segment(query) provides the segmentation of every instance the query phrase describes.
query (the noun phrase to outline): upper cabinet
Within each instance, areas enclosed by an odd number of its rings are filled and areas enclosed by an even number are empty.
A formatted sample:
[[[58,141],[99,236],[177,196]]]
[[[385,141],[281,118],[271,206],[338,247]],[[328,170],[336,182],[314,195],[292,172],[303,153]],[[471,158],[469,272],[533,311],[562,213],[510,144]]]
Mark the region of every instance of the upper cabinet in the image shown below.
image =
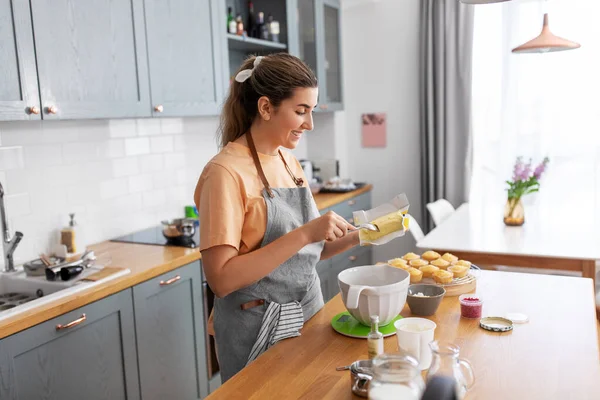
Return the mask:
[[[31,7],[42,110],[44,119],[144,117],[151,116],[148,77],[143,0],[120,1],[104,0],[89,1],[67,0],[31,0]]]
[[[219,104],[223,94],[223,68],[218,68],[214,61],[221,58],[222,44],[219,38],[219,30],[226,25],[219,22],[224,18],[217,12],[220,8],[217,0],[179,0],[175,1],[155,0],[144,0],[145,8],[152,109],[155,116],[214,115],[218,113]]]
[[[37,120],[41,119],[33,35],[31,24],[29,1],[3,0],[0,4],[0,120]]]
[[[316,72],[319,83],[319,111],[337,111],[343,109],[341,54],[340,5],[339,0],[297,0],[298,45],[296,55],[302,59]]]

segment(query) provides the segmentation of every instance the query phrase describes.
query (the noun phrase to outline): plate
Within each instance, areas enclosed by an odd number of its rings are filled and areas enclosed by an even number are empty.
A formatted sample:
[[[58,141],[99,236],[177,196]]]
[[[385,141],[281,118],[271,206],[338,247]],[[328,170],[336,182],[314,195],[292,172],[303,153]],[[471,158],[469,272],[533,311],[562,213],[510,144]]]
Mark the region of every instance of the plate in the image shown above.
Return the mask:
[[[342,335],[355,338],[366,339],[370,331],[370,327],[362,324],[360,322],[350,315],[348,311],[341,312],[332,318],[331,323],[334,330]],[[379,326],[379,331],[386,337],[396,334],[396,330],[393,323],[403,317],[399,315],[384,327]]]
[[[504,332],[509,331],[513,329],[513,325],[512,321],[502,317],[485,317],[480,320],[480,327],[486,330],[496,332]]]

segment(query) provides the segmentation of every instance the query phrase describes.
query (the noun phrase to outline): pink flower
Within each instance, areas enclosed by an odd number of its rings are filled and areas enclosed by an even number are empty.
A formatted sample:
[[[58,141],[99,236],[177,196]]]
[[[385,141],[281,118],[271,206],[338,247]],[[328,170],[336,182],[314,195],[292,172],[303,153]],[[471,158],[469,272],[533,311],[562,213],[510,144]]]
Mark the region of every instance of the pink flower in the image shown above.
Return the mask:
[[[540,179],[542,175],[545,171],[547,165],[549,161],[550,160],[546,157],[543,161],[542,163],[541,163],[535,168],[534,173],[534,177],[538,180]]]

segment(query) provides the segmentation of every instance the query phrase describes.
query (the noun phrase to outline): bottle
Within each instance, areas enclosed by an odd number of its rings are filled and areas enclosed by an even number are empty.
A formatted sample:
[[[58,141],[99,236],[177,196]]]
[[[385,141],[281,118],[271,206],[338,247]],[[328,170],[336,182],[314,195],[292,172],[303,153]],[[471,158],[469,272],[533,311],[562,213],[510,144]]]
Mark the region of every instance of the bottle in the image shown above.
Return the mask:
[[[227,23],[227,27],[228,33],[232,34],[236,34],[237,29],[237,25],[232,13],[232,7],[228,7]]]
[[[280,26],[278,21],[273,20],[273,16],[269,16],[270,20],[269,21],[269,32],[270,40],[277,43],[279,42]]]
[[[271,33],[271,29],[270,25],[272,21],[273,23],[273,18],[272,14],[269,13],[267,17],[266,22],[265,24],[267,28],[267,32],[265,40],[270,40]]]
[[[69,216],[70,218],[69,225],[61,230],[61,238],[60,243],[65,246],[66,246],[67,252],[72,254],[76,253],[82,249],[83,244],[81,243],[81,239],[78,234],[79,229],[74,218],[75,214],[70,212]]]
[[[242,36],[243,36],[244,32],[244,25],[243,23],[241,14],[238,13],[236,17],[236,34]]]
[[[372,359],[379,355],[383,354],[383,349],[384,345],[383,338],[383,334],[379,332],[378,327],[379,322],[379,318],[376,314],[370,317],[371,321],[371,330],[367,337],[368,347],[368,353],[369,359]]]
[[[256,19],[254,11],[254,7],[252,1],[250,0],[248,2],[248,20],[246,25],[246,29],[249,37],[255,38],[258,37],[257,34],[256,25]]]
[[[268,40],[269,36],[268,26],[265,23],[264,17],[264,13],[259,11],[257,21],[257,26],[258,36],[259,38],[264,40]]]

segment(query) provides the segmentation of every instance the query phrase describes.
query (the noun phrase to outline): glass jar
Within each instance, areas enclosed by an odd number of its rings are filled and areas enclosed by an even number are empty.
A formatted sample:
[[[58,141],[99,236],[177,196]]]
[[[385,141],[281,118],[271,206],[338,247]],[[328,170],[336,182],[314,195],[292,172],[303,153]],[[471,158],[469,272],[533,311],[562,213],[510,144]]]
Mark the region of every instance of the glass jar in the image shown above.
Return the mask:
[[[385,353],[373,359],[373,377],[369,385],[368,395],[370,400],[385,400],[394,398],[406,400],[420,400],[426,386],[420,373],[417,360],[413,357],[403,353]]]
[[[504,223],[508,226],[521,226],[525,223],[524,214],[524,208],[522,203],[521,198],[508,198],[505,206],[504,215]]]
[[[474,376],[471,364],[466,360],[459,358],[460,347],[452,343],[448,342],[431,341],[430,346],[432,353],[432,363],[430,368],[427,373],[426,378],[428,382],[434,375],[440,375],[450,377],[455,379],[457,399],[463,399],[468,389],[470,389],[474,383]]]

